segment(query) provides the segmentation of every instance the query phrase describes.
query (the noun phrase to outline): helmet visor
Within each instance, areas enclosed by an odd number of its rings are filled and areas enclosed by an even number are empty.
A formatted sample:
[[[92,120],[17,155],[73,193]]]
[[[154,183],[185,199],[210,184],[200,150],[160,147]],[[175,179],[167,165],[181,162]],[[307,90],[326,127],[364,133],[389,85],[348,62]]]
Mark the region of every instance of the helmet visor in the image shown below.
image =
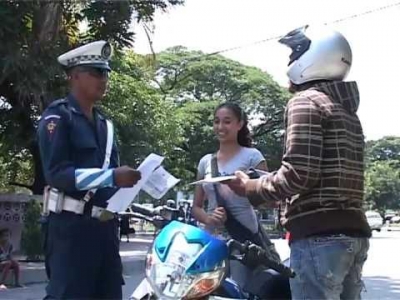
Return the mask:
[[[301,27],[291,31],[280,39],[279,40],[278,42],[289,47],[292,51],[289,57],[290,60],[288,64],[289,65],[300,58],[309,48],[311,44],[311,40],[305,35],[305,32],[309,25],[305,25],[307,26]]]

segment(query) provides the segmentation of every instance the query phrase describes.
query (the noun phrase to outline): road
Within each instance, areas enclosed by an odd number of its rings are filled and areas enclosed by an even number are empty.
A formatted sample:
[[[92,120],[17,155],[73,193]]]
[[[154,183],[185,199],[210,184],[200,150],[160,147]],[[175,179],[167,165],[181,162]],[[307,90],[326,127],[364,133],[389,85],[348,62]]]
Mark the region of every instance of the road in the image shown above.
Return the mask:
[[[392,232],[383,231],[379,233],[375,233],[371,241],[371,245],[369,253],[369,258],[364,269],[364,278],[366,290],[363,294],[363,299],[400,299],[400,264],[396,262],[399,256],[400,242],[400,231]],[[37,284],[22,288],[5,291],[0,291],[0,299],[9,300],[34,300],[43,298],[45,285],[43,284]],[[142,256],[150,243],[149,238],[139,238],[128,244],[122,243],[121,249],[124,250],[123,255],[136,256]],[[125,276],[126,285],[123,287],[124,298],[126,300],[143,277],[143,268],[129,276]],[[289,256],[289,249],[283,240],[277,240],[276,245],[283,258]]]
[[[364,294],[364,299],[400,299],[400,264],[398,263],[399,259],[400,239],[400,231],[391,232],[383,231],[380,233],[374,233],[374,237],[370,241],[370,246],[369,257],[365,265],[363,274],[366,288],[366,292]]]

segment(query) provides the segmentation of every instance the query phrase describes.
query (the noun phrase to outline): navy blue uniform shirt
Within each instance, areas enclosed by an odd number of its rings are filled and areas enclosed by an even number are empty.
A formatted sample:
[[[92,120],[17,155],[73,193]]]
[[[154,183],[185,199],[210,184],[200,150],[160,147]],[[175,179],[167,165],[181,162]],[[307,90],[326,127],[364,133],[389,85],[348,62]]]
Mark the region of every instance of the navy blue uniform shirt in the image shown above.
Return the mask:
[[[38,128],[38,139],[44,174],[46,184],[63,192],[67,195],[76,199],[82,199],[87,191],[78,190],[76,183],[76,169],[102,168],[105,156],[107,137],[107,125],[105,119],[95,107],[93,111],[93,121],[90,121],[83,113],[76,99],[70,94],[67,98],[55,101],[49,105],[42,115]],[[90,204],[102,207],[107,207],[107,201],[118,189],[115,187],[99,187]],[[119,166],[119,156],[114,133],[114,139],[109,168],[115,168]]]

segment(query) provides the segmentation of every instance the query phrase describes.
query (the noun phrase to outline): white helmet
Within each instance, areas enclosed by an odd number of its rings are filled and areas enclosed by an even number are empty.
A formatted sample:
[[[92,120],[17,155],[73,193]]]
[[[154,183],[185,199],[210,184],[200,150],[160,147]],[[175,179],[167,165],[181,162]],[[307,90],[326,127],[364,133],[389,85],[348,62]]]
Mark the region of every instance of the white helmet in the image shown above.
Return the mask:
[[[175,200],[172,199],[168,199],[167,202],[167,206],[170,207],[175,207]]]
[[[279,42],[291,48],[292,52],[290,56],[289,68],[287,74],[291,82],[297,85],[312,81],[321,80],[343,80],[347,75],[351,67],[352,61],[352,53],[350,45],[344,36],[339,32],[323,27],[312,27],[307,26],[293,30],[279,40]]]

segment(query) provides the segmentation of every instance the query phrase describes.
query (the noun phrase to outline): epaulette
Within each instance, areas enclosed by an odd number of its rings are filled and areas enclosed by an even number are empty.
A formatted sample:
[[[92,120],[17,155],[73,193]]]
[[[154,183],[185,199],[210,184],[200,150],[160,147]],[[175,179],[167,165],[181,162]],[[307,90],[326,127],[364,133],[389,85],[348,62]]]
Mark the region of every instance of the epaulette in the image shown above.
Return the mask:
[[[50,108],[58,106],[64,104],[64,105],[68,103],[68,100],[65,98],[60,99],[56,100],[49,104],[48,108]]]
[[[55,109],[61,113],[62,115],[66,115],[68,116],[68,120],[70,121],[72,120],[72,116],[70,108],[68,99],[67,98],[64,98],[56,100],[49,104],[46,110],[51,109]]]

